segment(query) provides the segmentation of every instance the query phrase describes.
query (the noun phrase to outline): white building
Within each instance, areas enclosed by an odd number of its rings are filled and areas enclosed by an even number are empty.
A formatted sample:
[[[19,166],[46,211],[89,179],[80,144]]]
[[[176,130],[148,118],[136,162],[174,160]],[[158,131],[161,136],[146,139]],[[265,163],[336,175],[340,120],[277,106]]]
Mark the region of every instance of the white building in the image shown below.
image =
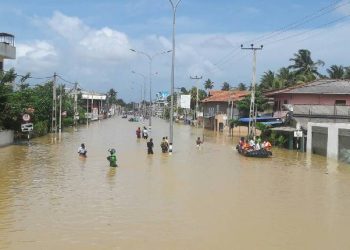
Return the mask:
[[[6,33],[0,33],[0,70],[3,70],[4,63],[4,59],[16,59],[16,48],[14,42],[14,36],[10,34]]]

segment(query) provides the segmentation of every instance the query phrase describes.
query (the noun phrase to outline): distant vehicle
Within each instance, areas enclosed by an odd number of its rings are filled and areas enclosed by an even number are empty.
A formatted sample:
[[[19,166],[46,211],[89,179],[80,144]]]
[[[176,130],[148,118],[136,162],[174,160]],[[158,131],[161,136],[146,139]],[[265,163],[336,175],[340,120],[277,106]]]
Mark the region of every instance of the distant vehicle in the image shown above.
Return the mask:
[[[122,118],[127,118],[127,114],[125,113],[123,113],[122,116]]]

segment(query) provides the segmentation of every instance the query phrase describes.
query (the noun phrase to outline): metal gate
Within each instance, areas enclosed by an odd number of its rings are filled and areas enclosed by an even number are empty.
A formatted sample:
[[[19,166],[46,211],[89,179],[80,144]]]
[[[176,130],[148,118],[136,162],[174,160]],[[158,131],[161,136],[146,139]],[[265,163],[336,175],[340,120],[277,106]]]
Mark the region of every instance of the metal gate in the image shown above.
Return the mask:
[[[312,126],[312,153],[324,156],[327,156],[327,152],[328,136],[328,128],[326,127],[322,127]]]
[[[348,163],[350,163],[350,130],[348,129],[339,129],[338,134],[338,159],[341,161]]]

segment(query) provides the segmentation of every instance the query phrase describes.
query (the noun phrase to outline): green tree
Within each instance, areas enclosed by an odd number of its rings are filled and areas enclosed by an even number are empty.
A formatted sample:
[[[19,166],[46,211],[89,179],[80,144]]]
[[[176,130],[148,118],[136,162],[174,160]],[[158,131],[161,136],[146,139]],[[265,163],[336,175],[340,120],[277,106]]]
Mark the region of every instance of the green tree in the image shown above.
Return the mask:
[[[250,107],[251,95],[247,95],[241,100],[237,102],[237,106],[242,116],[247,116],[249,115]],[[263,95],[261,91],[256,91],[255,96],[255,103],[258,111],[261,112],[268,108],[268,99],[266,99]]]
[[[247,86],[243,83],[239,83],[237,87],[238,90],[243,91],[247,90]]]
[[[312,60],[310,51],[305,49],[301,49],[296,54],[295,52],[294,57],[289,60],[294,63],[288,67],[290,68],[288,69],[293,69],[294,71],[293,72],[297,75],[312,75],[316,77],[318,76],[318,77],[322,76],[318,71],[318,67],[320,66],[324,66],[324,62],[320,60],[318,60],[315,62]]]
[[[197,95],[197,89],[194,85],[189,92],[189,93],[191,96],[191,109],[195,109],[196,105]],[[207,95],[205,91],[201,89],[198,89],[198,100],[199,102],[205,98],[206,98]]]
[[[263,91],[265,90],[269,90],[274,88],[275,82],[276,81],[275,74],[273,71],[270,70],[266,72],[265,71],[261,78],[259,88],[260,89]]]
[[[225,82],[222,84],[222,86],[221,90],[224,91],[229,91],[230,90],[230,86],[229,83]]]
[[[350,79],[350,67],[345,67],[344,78],[345,79]]]
[[[212,89],[214,87],[214,83],[208,78],[205,82],[204,85],[204,89],[207,90]]]
[[[287,67],[284,67],[280,68],[276,76],[278,80],[277,79],[278,87],[281,88],[287,87],[293,85],[295,81],[295,77],[293,73]]]
[[[107,92],[107,96],[109,104],[117,104],[117,91],[116,91],[112,88]]]
[[[334,79],[342,79],[345,75],[345,70],[343,66],[339,65],[340,66],[336,65],[331,65],[329,69],[327,69],[327,72],[329,76],[329,78]]]

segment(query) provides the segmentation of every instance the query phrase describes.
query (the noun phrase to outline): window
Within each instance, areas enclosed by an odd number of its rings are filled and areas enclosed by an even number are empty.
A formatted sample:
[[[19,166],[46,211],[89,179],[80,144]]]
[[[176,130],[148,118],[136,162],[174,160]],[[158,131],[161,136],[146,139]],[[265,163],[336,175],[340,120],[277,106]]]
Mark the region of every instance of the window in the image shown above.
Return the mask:
[[[284,104],[288,104],[288,100],[284,100]]]
[[[341,106],[345,106],[346,104],[346,100],[335,100],[335,105]]]

